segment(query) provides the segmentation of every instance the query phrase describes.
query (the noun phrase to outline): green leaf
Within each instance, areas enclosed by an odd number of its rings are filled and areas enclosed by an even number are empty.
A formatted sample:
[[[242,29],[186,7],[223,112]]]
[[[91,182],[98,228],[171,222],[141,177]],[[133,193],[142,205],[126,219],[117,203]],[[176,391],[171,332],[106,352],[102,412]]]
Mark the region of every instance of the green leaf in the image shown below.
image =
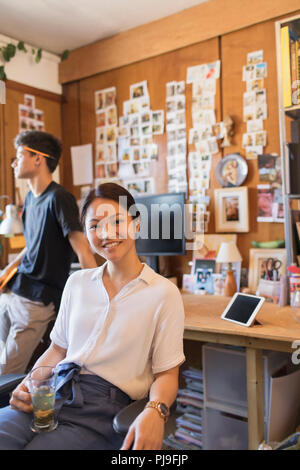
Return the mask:
[[[7,49],[10,59],[14,57],[16,53],[16,46],[14,44],[10,43],[7,45]]]
[[[32,53],[33,56],[35,53],[35,49],[33,47],[31,51]]]
[[[19,41],[17,45],[18,50],[22,51],[27,52],[27,48],[26,50],[25,45],[23,41]]]
[[[7,78],[4,68],[4,66],[0,66],[0,80],[5,81],[7,80]]]
[[[39,48],[36,55],[35,60],[36,63],[39,63],[42,57],[42,50],[43,49]]]
[[[61,61],[63,61],[67,59],[69,55],[69,50],[64,50],[62,54],[61,55]]]

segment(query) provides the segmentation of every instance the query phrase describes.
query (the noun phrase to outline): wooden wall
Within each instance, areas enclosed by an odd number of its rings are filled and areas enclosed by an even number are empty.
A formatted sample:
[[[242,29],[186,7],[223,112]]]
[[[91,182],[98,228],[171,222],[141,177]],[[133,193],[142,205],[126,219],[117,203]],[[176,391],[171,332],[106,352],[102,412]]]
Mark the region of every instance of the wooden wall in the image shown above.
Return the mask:
[[[13,171],[11,167],[11,162],[16,153],[13,142],[15,137],[19,133],[18,110],[18,104],[24,104],[24,94],[26,93],[35,96],[35,107],[44,111],[44,118],[46,131],[51,133],[60,138],[62,137],[61,106],[62,96],[56,94],[31,87],[12,81],[7,81],[6,86],[6,105],[1,105],[0,120],[0,195],[6,194],[11,197],[15,203],[14,182]],[[1,266],[6,264],[8,251],[14,251],[9,249],[7,240],[1,237],[5,250],[0,260]],[[63,165],[60,164],[60,174],[61,182],[63,179]],[[7,203],[5,199],[0,204],[2,210]]]
[[[268,69],[268,75],[264,82],[267,92],[268,118],[264,122],[264,127],[267,131],[268,142],[264,152],[280,152],[279,137],[275,35],[274,20],[268,21],[164,54],[64,85],[63,90],[64,97],[63,110],[63,136],[66,149],[64,164],[68,167],[70,160],[69,145],[95,143],[95,124],[94,91],[115,85],[117,92],[118,116],[123,115],[123,101],[129,99],[129,85],[147,79],[150,97],[151,109],[165,109],[166,91],[166,82],[174,80],[185,80],[187,67],[221,59],[221,78],[217,82],[217,91],[215,105],[217,121],[228,115],[233,117],[235,124],[235,134],[232,145],[213,157],[211,184],[208,194],[212,198],[209,208],[211,215],[209,233],[215,233],[213,189],[220,187],[215,177],[215,168],[222,155],[234,152],[244,153],[242,146],[242,135],[246,127],[243,121],[243,94],[246,90],[246,83],[242,81],[242,68],[246,64],[248,52],[263,49]],[[257,210],[257,195],[258,173],[256,160],[247,160],[249,172],[245,184],[249,187],[250,205],[250,232],[245,234],[238,234],[238,246],[242,254],[244,266],[248,266],[251,240],[259,241],[284,238],[283,224],[275,223],[260,223],[256,222]],[[152,162],[152,174],[155,179],[157,193],[167,192],[166,151],[166,134],[154,137],[159,147],[159,162]],[[191,259],[191,252],[184,257],[168,258],[162,259],[163,271],[178,275],[189,271],[188,263]],[[187,130],[192,126],[191,109],[191,85],[187,85],[186,94],[186,112]],[[65,171],[63,183],[79,198],[79,188],[73,188],[70,172]]]

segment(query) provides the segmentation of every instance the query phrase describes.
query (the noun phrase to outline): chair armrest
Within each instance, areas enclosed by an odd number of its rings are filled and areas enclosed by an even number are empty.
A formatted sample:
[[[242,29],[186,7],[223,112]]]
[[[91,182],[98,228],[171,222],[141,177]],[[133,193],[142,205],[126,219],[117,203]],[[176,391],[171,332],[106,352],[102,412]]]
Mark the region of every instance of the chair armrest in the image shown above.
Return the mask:
[[[135,401],[121,410],[114,418],[113,423],[113,428],[117,433],[125,436],[127,433],[130,426],[137,416],[142,412],[148,401],[148,397],[140,400]]]
[[[9,402],[9,395],[16,387],[26,376],[26,374],[3,374],[5,375],[0,375],[0,407],[6,406]]]

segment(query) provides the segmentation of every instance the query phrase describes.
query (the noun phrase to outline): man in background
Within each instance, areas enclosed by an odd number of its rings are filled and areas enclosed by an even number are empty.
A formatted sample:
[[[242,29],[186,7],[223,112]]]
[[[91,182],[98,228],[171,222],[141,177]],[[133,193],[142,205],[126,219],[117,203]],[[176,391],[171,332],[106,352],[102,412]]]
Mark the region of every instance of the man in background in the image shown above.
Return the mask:
[[[0,277],[0,284],[16,266],[18,271],[8,283],[5,292],[0,292],[0,345],[5,346],[0,357],[0,374],[25,372],[26,368],[35,349],[46,331],[48,323],[55,318],[58,311],[62,292],[68,276],[74,249],[82,268],[95,268],[97,264],[86,239],[83,235],[79,217],[79,211],[74,197],[60,185],[53,181],[52,175],[58,164],[61,154],[61,142],[49,133],[38,131],[24,131],[15,138],[16,157],[12,165],[16,178],[28,179],[30,190],[25,199],[22,215],[22,219],[26,246],[11,264],[3,270]]]

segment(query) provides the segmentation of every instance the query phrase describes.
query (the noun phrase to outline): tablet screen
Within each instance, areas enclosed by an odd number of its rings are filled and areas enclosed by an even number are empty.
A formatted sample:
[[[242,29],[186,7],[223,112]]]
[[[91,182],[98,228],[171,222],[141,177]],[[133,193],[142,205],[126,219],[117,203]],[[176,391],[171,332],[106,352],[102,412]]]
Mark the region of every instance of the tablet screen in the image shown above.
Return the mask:
[[[257,298],[255,297],[243,295],[237,295],[233,303],[225,315],[225,318],[231,320],[246,324],[250,318],[256,308],[261,301],[260,297]]]

